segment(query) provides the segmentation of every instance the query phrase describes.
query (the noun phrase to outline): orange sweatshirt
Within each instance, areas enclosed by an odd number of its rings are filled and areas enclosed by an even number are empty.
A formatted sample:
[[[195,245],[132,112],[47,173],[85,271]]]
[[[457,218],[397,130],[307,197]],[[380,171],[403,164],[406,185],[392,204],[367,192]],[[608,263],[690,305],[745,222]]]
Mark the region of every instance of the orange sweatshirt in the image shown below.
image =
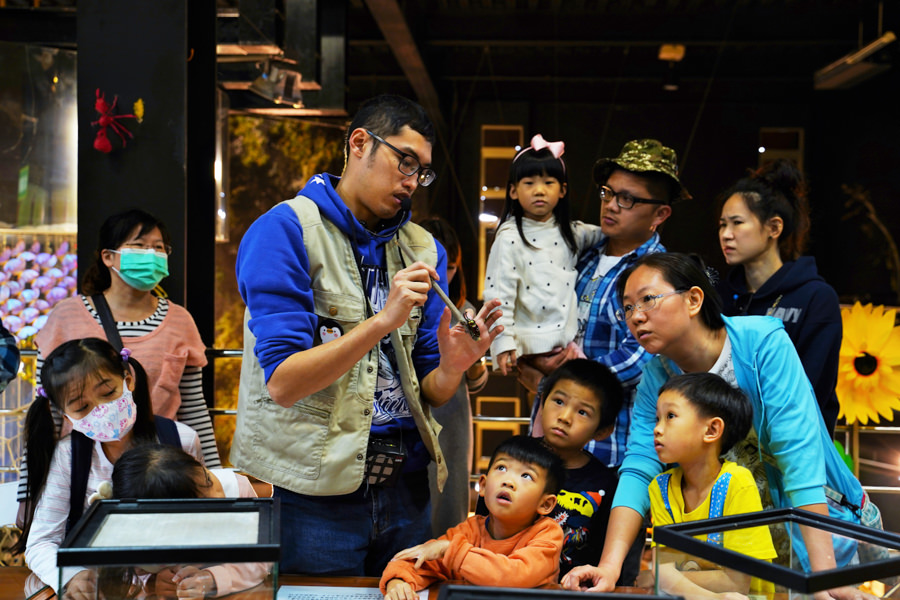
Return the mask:
[[[550,583],[557,583],[559,571],[559,559],[563,541],[563,530],[549,517],[541,517],[531,526],[512,537],[500,540],[493,539],[485,526],[485,516],[473,516],[457,526],[450,529],[438,539],[451,541],[442,559],[425,562],[418,570],[413,568],[415,560],[400,560],[390,561],[384,571],[380,584],[381,591],[385,594],[387,582],[396,577],[407,582],[417,591],[426,588],[437,581],[462,580],[473,585],[531,588]]]

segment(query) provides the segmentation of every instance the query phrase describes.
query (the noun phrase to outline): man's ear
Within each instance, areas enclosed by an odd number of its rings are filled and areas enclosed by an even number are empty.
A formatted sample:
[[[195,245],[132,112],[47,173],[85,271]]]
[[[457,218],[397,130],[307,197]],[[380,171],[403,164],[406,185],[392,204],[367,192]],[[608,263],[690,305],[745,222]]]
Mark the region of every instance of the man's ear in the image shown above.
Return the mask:
[[[545,516],[551,513],[555,507],[557,503],[557,496],[554,494],[545,494],[542,499],[537,509],[538,514]]]
[[[369,135],[363,128],[358,128],[351,132],[348,138],[349,148],[349,152],[358,158],[362,158],[366,141],[368,141]]]
[[[654,231],[656,227],[658,227],[670,217],[672,213],[672,209],[669,204],[659,206],[656,210],[652,224]]]
[[[605,439],[612,435],[615,427],[615,423],[606,427],[597,430],[594,435],[592,439],[596,441],[600,441]]]
[[[723,436],[725,427],[723,419],[720,417],[714,417],[708,420],[706,432],[704,434],[704,442],[709,443],[713,443],[720,439]]]

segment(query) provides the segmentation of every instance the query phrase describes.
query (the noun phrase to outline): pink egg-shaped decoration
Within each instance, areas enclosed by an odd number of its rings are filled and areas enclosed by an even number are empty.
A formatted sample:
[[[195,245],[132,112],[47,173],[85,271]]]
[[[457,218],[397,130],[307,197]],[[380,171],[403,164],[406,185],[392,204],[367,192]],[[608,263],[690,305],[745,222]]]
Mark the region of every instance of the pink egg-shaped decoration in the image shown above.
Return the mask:
[[[36,256],[35,253],[28,251],[23,251],[19,256],[19,257],[27,262],[31,262],[35,260]]]
[[[53,288],[46,294],[46,298],[52,305],[68,297],[69,295],[68,290],[58,286]]]
[[[40,266],[45,266],[52,259],[50,258],[56,259],[55,255],[49,253],[43,252],[39,253],[35,256],[34,263]]]
[[[19,280],[23,285],[27,284],[35,279],[40,275],[38,271],[34,269],[25,269],[19,276]]]
[[[34,302],[34,307],[39,309],[43,313],[49,312],[51,305],[47,300],[43,299],[39,299]]]
[[[45,265],[42,267],[44,271],[48,270],[59,265],[60,261],[55,255],[50,255],[50,257]]]
[[[25,261],[18,257],[11,259],[7,261],[3,267],[4,272],[9,273],[13,273],[17,274],[24,270],[26,265]]]
[[[31,246],[30,251],[36,254],[40,252],[41,252],[41,243],[37,241],[34,241]]]
[[[57,281],[58,281],[67,274],[58,268],[53,268],[46,271],[45,275],[52,278]]]
[[[36,289],[30,288],[26,288],[21,290],[18,296],[19,299],[27,305],[30,305],[37,300],[40,296],[40,291]]]
[[[40,315],[34,322],[32,325],[39,330],[43,328],[44,325],[48,319],[48,315]]]
[[[2,318],[3,325],[9,332],[14,333],[18,331],[24,324],[23,320],[19,316],[7,315]]]
[[[52,278],[45,275],[41,275],[35,279],[31,282],[31,288],[39,290],[41,293],[45,293],[54,286],[55,280]]]
[[[9,275],[1,270],[0,271],[0,284],[4,283],[5,282],[9,279]]]
[[[24,240],[19,240],[15,246],[13,248],[13,252],[16,256],[25,250],[25,244]]]
[[[68,274],[67,276],[63,277],[60,283],[62,286],[71,291],[74,291],[77,287],[77,278]]]
[[[21,312],[24,307],[24,303],[17,299],[13,298],[7,300],[4,306],[6,307],[7,314],[13,314],[17,315]]]
[[[20,314],[20,317],[24,320],[26,324],[33,324],[34,320],[40,316],[40,311],[33,307],[25,307]]]
[[[67,253],[69,249],[69,241],[63,241],[60,245],[55,252],[56,256],[61,257]]]
[[[17,331],[15,335],[21,342],[37,334],[39,330],[35,327],[30,325],[26,325]]]
[[[2,285],[0,288],[0,304],[5,303],[9,299],[10,295],[10,288],[6,285]]]
[[[65,268],[68,272],[75,268],[77,268],[77,254],[66,254],[61,260],[63,268]]]
[[[0,263],[7,261],[12,255],[12,250],[7,247],[0,251]]]
[[[17,280],[11,280],[6,282],[5,286],[9,289],[10,296],[14,297],[18,295],[24,286]]]

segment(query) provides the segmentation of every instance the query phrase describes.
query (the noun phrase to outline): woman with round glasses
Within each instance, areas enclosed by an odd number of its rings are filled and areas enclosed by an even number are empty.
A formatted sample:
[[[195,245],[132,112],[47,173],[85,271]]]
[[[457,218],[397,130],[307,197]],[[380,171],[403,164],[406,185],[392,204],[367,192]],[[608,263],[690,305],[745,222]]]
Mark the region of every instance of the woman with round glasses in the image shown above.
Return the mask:
[[[631,433],[613,505],[605,546],[599,567],[576,567],[562,582],[569,589],[581,589],[582,583],[596,591],[611,591],[618,577],[623,560],[649,509],[648,485],[664,468],[654,448],[657,390],[672,376],[687,372],[714,372],[749,396],[753,409],[753,426],[746,440],[729,453],[728,458],[750,469],[756,477],[765,506],[800,508],[855,523],[880,523],[878,512],[836,451],[818,412],[815,397],[795,350],[780,321],[763,317],[723,317],[719,297],[701,267],[687,255],[656,253],[639,258],[620,278],[616,291],[623,305],[616,316],[626,320],[630,331],[647,352],[656,355],[644,368],[634,405]],[[778,547],[780,558],[790,558],[792,548],[805,569],[820,570],[849,563],[856,551],[856,542],[836,535],[833,546],[827,531],[792,531],[793,548]]]
[[[39,351],[36,368],[38,385],[43,359],[56,347],[69,340],[90,337],[108,339],[96,303],[104,299],[122,341],[146,369],[154,414],[177,420],[191,427],[198,433],[206,466],[211,468],[221,466],[213,430],[202,388],[202,367],[206,365],[205,346],[190,314],[182,307],[152,292],[168,273],[168,257],[172,251],[168,231],[162,222],[144,211],[135,209],[111,216],[101,225],[95,262],[88,267],[82,282],[82,294],[62,300],[54,306],[47,321],[35,338]],[[27,475],[24,459],[20,473],[19,499],[23,501]],[[58,428],[62,426],[62,415],[56,415]]]

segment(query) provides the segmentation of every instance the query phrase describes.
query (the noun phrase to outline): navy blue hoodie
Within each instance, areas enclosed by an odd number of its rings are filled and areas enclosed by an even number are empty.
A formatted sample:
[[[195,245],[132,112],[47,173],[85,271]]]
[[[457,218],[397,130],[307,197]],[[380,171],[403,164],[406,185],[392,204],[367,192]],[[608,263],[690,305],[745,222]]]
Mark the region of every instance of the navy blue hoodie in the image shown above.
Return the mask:
[[[815,259],[811,257],[801,257],[795,261],[786,262],[753,294],[747,292],[744,267],[740,265],[733,269],[717,287],[723,302],[723,313],[728,316],[745,315],[769,315],[781,319],[799,355],[806,373],[812,383],[820,410],[829,433],[833,435],[839,409],[838,400],[835,391],[842,334],[842,323],[838,296],[832,287],[818,274]]]

